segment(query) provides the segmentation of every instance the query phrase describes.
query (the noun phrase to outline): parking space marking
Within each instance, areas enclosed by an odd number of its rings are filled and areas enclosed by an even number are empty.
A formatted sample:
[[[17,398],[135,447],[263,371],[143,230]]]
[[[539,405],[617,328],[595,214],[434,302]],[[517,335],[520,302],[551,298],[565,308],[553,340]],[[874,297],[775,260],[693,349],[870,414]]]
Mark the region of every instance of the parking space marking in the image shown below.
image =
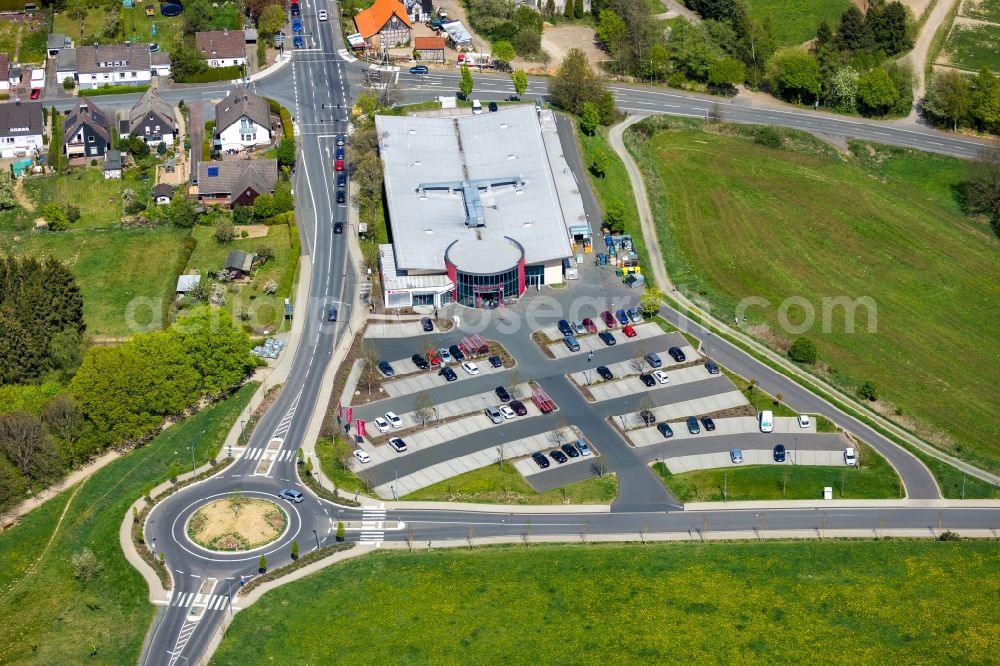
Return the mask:
[[[745,397],[738,389],[724,393],[655,407],[650,410],[654,416],[655,422],[685,419],[689,416],[713,413],[747,404]],[[614,416],[616,425],[621,426],[623,418],[630,439],[632,439],[633,432],[637,433],[641,430],[650,430],[646,427],[636,428],[643,425],[638,410],[624,415]],[[656,443],[662,442],[662,436],[657,435],[661,438]]]
[[[687,428],[686,419],[672,422],[668,422],[674,434],[670,439],[679,440],[727,435],[759,433],[759,423],[755,417],[743,416],[713,419],[716,426],[715,431],[707,431],[699,421],[700,433],[696,435],[692,435]],[[775,417],[774,422],[774,433],[779,434],[802,435],[817,434],[814,426],[807,428],[800,428],[795,418],[789,417]],[[629,437],[637,447],[664,443],[665,439],[661,433],[654,427],[642,428],[629,431]],[[688,414],[688,416],[701,414],[697,412]]]
[[[709,374],[701,364],[672,370],[669,366],[677,364],[666,364],[660,368],[668,373],[668,383],[664,385],[658,383],[652,387],[645,387],[637,378],[640,373],[636,371],[633,361],[629,360],[606,366],[614,374],[614,379],[606,381],[601,380],[595,369],[572,373],[569,377],[578,385],[587,388],[594,399],[598,402],[644,392],[649,390],[708,380],[718,376]],[[661,359],[673,360],[665,352],[657,352]],[[646,363],[643,367],[643,372],[651,373]],[[591,382],[598,381],[595,383],[587,384],[588,374]]]
[[[741,451],[743,459],[742,465],[779,465],[844,466],[844,448],[833,450],[804,450],[788,451],[785,463],[776,463],[773,458],[773,449],[745,449]],[[694,455],[665,458],[664,461],[671,473],[675,474],[703,469],[726,467],[738,468],[740,465],[732,463],[729,452],[717,452]]]

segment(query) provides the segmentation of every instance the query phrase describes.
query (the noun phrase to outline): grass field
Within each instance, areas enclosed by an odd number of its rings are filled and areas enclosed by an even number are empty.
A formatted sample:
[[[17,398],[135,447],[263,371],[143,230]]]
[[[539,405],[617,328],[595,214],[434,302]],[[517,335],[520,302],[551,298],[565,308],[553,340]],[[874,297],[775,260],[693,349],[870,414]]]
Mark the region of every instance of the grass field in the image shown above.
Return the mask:
[[[1000,383],[1000,364],[983,362],[1000,337],[1000,325],[994,315],[1000,306],[996,261],[1000,240],[982,223],[964,216],[952,192],[963,177],[962,161],[946,157],[856,145],[860,158],[847,159],[768,148],[745,139],[697,130],[661,131],[639,151],[640,164],[655,165],[664,197],[653,202],[665,258],[674,281],[710,302],[714,316],[730,321],[741,298],[766,298],[767,305],[752,304],[741,316],[741,325],[780,349],[798,334],[779,325],[781,311],[793,326],[803,323],[807,305],[816,315],[807,332],[815,341],[831,380],[851,391],[865,379],[875,380],[882,397],[897,409],[897,419],[950,451],[995,471],[1000,467],[1000,407],[991,388]],[[826,298],[870,298],[877,308],[873,322],[864,306],[857,309],[854,333],[847,332],[845,308],[835,308],[824,326],[823,307]],[[782,311],[785,299],[797,296],[799,304]]]
[[[976,1],[964,0],[961,15],[976,19],[1000,23],[1000,0],[974,0]]]
[[[190,465],[190,445],[195,443],[195,455],[199,465],[216,456],[230,428],[257,385],[250,383],[230,398],[172,427],[140,449],[119,458],[82,483],[58,495],[28,515],[18,525],[0,535],[0,621],[5,628],[0,634],[0,659],[1,663],[102,664],[136,663],[146,631],[155,611],[147,601],[148,589],[142,577],[129,565],[119,547],[118,530],[130,504],[148,487],[168,479],[170,464]],[[98,556],[104,571],[88,584],[75,580],[69,558],[87,546]]]
[[[122,208],[121,200],[123,187],[129,187],[137,191],[141,186],[148,190],[150,186],[140,183],[135,177],[135,170],[130,170],[125,173],[132,176],[128,182],[114,179],[105,179],[100,168],[74,169],[69,175],[54,175],[27,178],[24,183],[25,191],[36,205],[36,210],[47,202],[54,201],[60,205],[73,204],[79,206],[81,215],[79,220],[71,225],[72,230],[113,227],[121,224]],[[149,191],[145,193],[148,200]]]
[[[867,446],[862,446],[859,451],[860,466],[856,469],[844,466],[774,465],[752,465],[700,470],[672,475],[663,463],[656,464],[653,469],[681,502],[700,501],[779,500],[822,499],[823,487],[832,486],[835,499],[898,499],[902,496],[900,480],[891,465]],[[789,455],[794,459],[794,446],[788,441]]]
[[[948,62],[960,68],[977,72],[985,66],[994,72],[1000,72],[1000,23],[969,26],[965,25],[956,25],[949,35],[944,47]]]
[[[41,256],[49,254],[69,264],[81,288],[88,336],[123,336],[132,333],[128,321],[129,304],[136,299],[150,299],[150,305],[134,309],[134,321],[143,325],[150,323],[150,316],[160,317],[163,299],[171,299],[176,279],[176,267],[188,230],[168,228],[147,230],[93,230],[58,232],[31,232],[20,234],[0,233],[0,246],[11,253]]]
[[[614,501],[618,488],[617,478],[613,475],[606,475],[600,478],[596,477],[541,493],[535,492],[514,467],[507,462],[501,471],[499,465],[492,465],[468,472],[424,488],[401,498],[402,500],[469,502],[509,504],[608,504]]]
[[[761,20],[768,19],[775,39],[779,46],[794,45],[800,44],[815,37],[817,29],[825,18],[835,30],[843,11],[851,4],[850,0],[748,0],[749,9],[752,16]]]
[[[134,43],[157,43],[166,48],[171,48],[176,45],[181,33],[184,17],[183,13],[175,17],[165,17],[157,10],[152,18],[145,15],[145,2],[139,2],[132,8],[124,8],[124,21],[119,33],[124,35],[122,40],[111,39],[101,34],[104,25],[106,13],[103,8],[89,8],[84,19],[82,31],[80,21],[70,18],[66,12],[56,13],[52,27],[54,32],[63,32],[79,44],[81,39],[91,43],[96,39],[103,43],[130,40]],[[208,9],[210,16],[206,30],[242,27],[238,7],[233,1],[223,3],[210,3]],[[152,35],[154,23],[156,28],[156,34]],[[119,12],[120,5],[113,9]],[[44,50],[44,39],[42,45]]]
[[[324,476],[328,479],[339,489],[347,493],[361,493],[370,494],[370,490],[363,481],[353,474],[350,469],[346,469],[337,461],[342,457],[349,454],[353,450],[349,445],[339,434],[334,441],[322,437],[316,441],[316,453],[320,461],[320,468]]]
[[[603,544],[438,550],[418,553],[383,552],[352,560],[268,592],[260,601],[238,614],[211,663],[220,666],[243,666],[250,654],[260,663],[449,664],[470,662],[515,664],[802,663],[846,664],[881,663],[889,654],[893,663],[991,663],[1000,649],[1000,635],[995,631],[996,599],[1000,591],[1000,563],[995,542],[853,542],[608,545]]]

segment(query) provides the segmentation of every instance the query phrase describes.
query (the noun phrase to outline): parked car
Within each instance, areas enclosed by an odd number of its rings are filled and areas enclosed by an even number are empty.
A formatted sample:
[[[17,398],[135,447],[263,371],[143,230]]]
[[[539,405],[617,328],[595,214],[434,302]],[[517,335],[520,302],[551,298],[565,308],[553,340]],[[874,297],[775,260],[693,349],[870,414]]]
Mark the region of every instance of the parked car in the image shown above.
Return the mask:
[[[710,416],[702,416],[701,421],[706,431],[710,432],[715,430],[716,428],[714,421]]]
[[[371,461],[370,455],[361,449],[356,449],[353,453],[354,457],[362,463],[367,463]]]
[[[443,376],[447,382],[452,382],[457,380],[457,375],[452,368],[445,366],[439,371],[439,375]]]
[[[613,334],[609,331],[601,331],[598,335],[602,342],[607,346],[613,346],[616,344],[616,340]]]
[[[654,352],[646,355],[645,358],[646,362],[653,368],[659,368],[662,364],[661,360],[657,354]]]
[[[515,412],[519,416],[525,416],[527,413],[527,409],[521,401],[515,400],[510,402],[510,406]]]
[[[336,322],[338,313],[336,308],[328,306],[326,310],[326,317],[327,321],[332,322]]]
[[[336,204],[345,204],[346,200],[346,196],[344,190],[338,190],[336,193]]]
[[[385,418],[381,417],[376,417],[374,420],[374,424],[380,433],[385,433],[389,432],[393,428],[390,424]]]
[[[35,88],[31,90],[30,95],[30,99],[32,100],[36,100],[40,97],[42,90],[41,88]]]
[[[421,320],[421,327],[424,332],[428,332],[433,331],[433,321],[428,317],[423,317]]]
[[[597,327],[593,320],[589,317],[582,320],[582,324],[588,333],[594,334],[597,333]]]
[[[495,390],[496,395],[501,401],[505,403],[510,402],[511,398],[510,394],[507,389],[503,386],[498,386]]]
[[[290,12],[293,17],[300,16],[301,12],[299,3],[292,3],[291,6]]]
[[[573,330],[568,321],[566,320],[559,320],[557,323],[557,328],[563,336],[569,336],[573,335]]]
[[[338,188],[345,188],[347,183],[347,179],[346,174],[342,173],[338,173],[336,182]]]
[[[411,358],[411,360],[418,369],[425,370],[429,368],[430,366],[429,362],[422,355],[418,354],[414,354]]]
[[[613,315],[608,311],[603,311],[600,316],[602,320],[608,328],[615,328],[617,324],[615,320]]]
[[[488,105],[488,108],[490,112],[494,112],[498,111],[498,106],[496,102],[492,101],[490,101]]]
[[[440,357],[443,364],[451,363],[453,359],[448,349],[442,347],[438,349],[438,353]]]
[[[656,385],[656,381],[651,374],[643,373],[639,375],[640,381],[647,387],[652,387]]]
[[[488,407],[484,409],[484,412],[493,424],[498,424],[503,423],[504,419],[500,411],[495,407]]]
[[[686,361],[686,356],[680,348],[675,346],[668,349],[668,353],[674,361],[678,363]]]
[[[584,440],[580,439],[577,442],[577,447],[583,457],[587,457],[592,455],[592,451],[588,445]]]
[[[461,364],[464,371],[471,376],[479,375],[480,371],[476,363],[469,361],[467,361]]]
[[[335,159],[345,159],[345,150],[344,146],[335,146]]]
[[[297,490],[286,488],[284,488],[278,491],[278,497],[285,500],[295,503],[300,503],[303,501],[304,497],[303,493]]]
[[[628,338],[636,337],[637,333],[632,325],[625,325],[622,330],[623,334]]]
[[[562,451],[557,449],[553,451],[549,454],[551,458],[560,464],[567,462],[568,458]]]
[[[563,339],[564,343],[568,349],[572,352],[576,352],[580,351],[580,346],[578,342],[574,336],[570,335],[566,335]]]
[[[720,369],[718,365],[713,361],[709,360],[704,365],[707,371],[711,375],[716,375],[720,374]]]
[[[396,374],[390,363],[386,361],[380,361],[378,364],[378,368],[381,373],[390,378]]]
[[[335,142],[337,146],[341,146],[345,145],[346,141],[346,138],[344,134],[337,134],[336,137]]]
[[[501,368],[503,364],[501,358],[497,355],[493,355],[488,358],[489,364],[494,368]]]
[[[743,462],[743,458],[741,449],[737,448],[730,449],[730,456],[732,464],[740,464]]]
[[[532,454],[532,460],[537,464],[540,469],[545,469],[549,467],[550,463],[547,457],[543,453],[537,452]]]
[[[502,405],[497,407],[502,415],[503,415],[505,419],[512,419],[516,417],[516,412],[507,405]]]
[[[656,379],[658,383],[663,384],[668,384],[668,377],[667,373],[661,370],[657,370],[652,373],[654,378]]]
[[[419,75],[425,75],[429,73],[429,67],[422,65],[417,65],[410,68],[409,71],[410,74]]]
[[[292,21],[292,26],[293,32],[297,33],[301,33],[303,30],[303,26],[302,22],[300,18],[294,18]]]
[[[430,350],[428,353],[428,360],[432,366],[439,366],[441,363],[440,355],[436,351]]]
[[[611,380],[614,376],[612,372],[608,367],[604,366],[599,366],[596,370],[600,377],[605,380]]]
[[[343,232],[344,226],[342,222],[335,222],[334,227],[334,234],[342,234]]]
[[[574,445],[567,443],[560,447],[565,454],[570,458],[576,458],[581,456],[579,452]]]
[[[773,450],[773,457],[775,462],[784,462],[786,458],[786,450],[784,444],[776,444]]]
[[[339,172],[343,172],[344,170],[344,160],[342,159],[339,159],[335,160],[335,171]]]
[[[697,418],[693,416],[689,416],[687,419],[687,427],[691,435],[698,434],[701,432]]]
[[[848,466],[857,466],[858,463],[856,451],[853,447],[848,447],[845,449],[844,456],[845,464]]]
[[[389,438],[389,444],[395,451],[399,452],[403,452],[407,450],[407,447],[403,439],[397,437]]]
[[[629,323],[629,319],[624,309],[618,309],[615,314],[618,322],[622,325],[626,325]]]
[[[449,351],[451,356],[454,360],[459,362],[463,361],[466,357],[465,353],[461,350],[457,344],[454,344],[449,347]]]
[[[800,428],[810,428],[811,424],[810,416],[808,415],[802,414],[797,416],[797,421]]]
[[[655,422],[655,418],[652,412],[648,409],[644,409],[640,411],[639,415],[644,424],[648,426],[653,424]]]
[[[385,418],[391,425],[394,429],[403,428],[403,423],[401,419],[395,412],[390,411],[385,413]]]
[[[586,329],[583,324],[581,320],[577,320],[571,323],[573,331],[575,335],[582,335],[586,333]]]
[[[669,438],[673,436],[673,432],[671,426],[665,422],[661,422],[656,425],[658,430],[665,438]]]
[[[325,10],[320,9],[322,10],[318,10],[317,15],[319,21],[327,21],[328,19],[328,12]]]
[[[637,308],[631,308],[627,310],[627,314],[631,322],[637,323],[643,320]]]

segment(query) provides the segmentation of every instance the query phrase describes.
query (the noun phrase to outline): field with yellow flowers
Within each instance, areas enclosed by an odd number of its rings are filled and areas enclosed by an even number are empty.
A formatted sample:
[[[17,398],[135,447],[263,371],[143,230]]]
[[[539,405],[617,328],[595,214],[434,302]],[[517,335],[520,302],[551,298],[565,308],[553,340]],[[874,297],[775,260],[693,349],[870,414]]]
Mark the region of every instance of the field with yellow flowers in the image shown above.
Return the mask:
[[[803,663],[994,664],[999,653],[1000,545],[996,542],[830,541],[804,543],[616,544],[542,545],[408,552],[380,552],[347,562],[277,589],[238,615],[211,663],[244,666],[251,654],[254,663],[339,664],[458,664]]]

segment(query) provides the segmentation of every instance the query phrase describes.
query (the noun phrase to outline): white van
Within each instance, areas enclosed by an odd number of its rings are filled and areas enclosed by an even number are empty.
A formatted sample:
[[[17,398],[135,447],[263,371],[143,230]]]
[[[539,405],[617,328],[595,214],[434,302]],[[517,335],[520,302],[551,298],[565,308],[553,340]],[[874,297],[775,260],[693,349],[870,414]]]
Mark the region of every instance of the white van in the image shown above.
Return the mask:
[[[480,100],[476,99],[472,101],[472,108],[473,114],[482,114],[483,110]]]
[[[759,413],[759,423],[760,431],[764,433],[769,433],[773,431],[773,414],[771,410],[766,410]]]

